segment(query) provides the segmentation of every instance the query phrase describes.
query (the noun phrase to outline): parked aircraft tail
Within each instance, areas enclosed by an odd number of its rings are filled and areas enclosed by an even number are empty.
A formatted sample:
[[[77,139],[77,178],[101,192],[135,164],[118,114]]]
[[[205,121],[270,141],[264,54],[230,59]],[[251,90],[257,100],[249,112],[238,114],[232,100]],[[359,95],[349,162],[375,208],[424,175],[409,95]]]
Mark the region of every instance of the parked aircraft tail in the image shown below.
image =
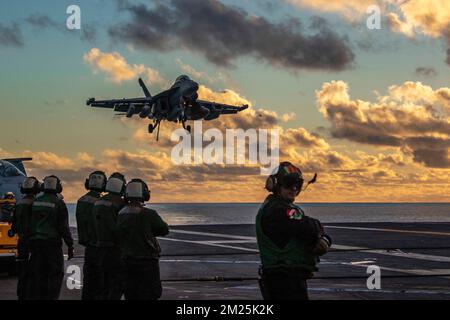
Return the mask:
[[[13,158],[9,159],[0,159],[6,161],[10,163],[16,167],[23,173],[26,175],[26,171],[24,165],[23,166],[23,161],[30,161],[33,159],[31,158]]]

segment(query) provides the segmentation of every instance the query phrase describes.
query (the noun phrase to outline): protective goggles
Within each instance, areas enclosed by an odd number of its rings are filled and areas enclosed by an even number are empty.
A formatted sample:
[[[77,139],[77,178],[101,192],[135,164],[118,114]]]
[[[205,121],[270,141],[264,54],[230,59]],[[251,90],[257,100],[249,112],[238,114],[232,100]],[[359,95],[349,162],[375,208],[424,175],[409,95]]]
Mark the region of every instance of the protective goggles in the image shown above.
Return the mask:
[[[297,175],[298,174],[295,174],[291,175],[287,175],[281,178],[280,183],[281,187],[289,189],[291,189],[295,187],[295,189],[300,190],[302,188],[304,180]]]

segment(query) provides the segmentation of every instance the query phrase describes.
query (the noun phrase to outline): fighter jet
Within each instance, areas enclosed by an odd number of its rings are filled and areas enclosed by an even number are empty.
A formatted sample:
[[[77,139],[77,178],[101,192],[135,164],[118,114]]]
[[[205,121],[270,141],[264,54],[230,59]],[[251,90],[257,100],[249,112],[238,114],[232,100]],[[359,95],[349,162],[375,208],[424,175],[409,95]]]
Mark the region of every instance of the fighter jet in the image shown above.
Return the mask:
[[[13,192],[16,198],[20,198],[20,187],[26,177],[26,171],[22,161],[31,161],[33,158],[16,158],[12,159],[0,159],[0,198],[7,192]]]
[[[204,120],[209,121],[217,118],[223,114],[235,114],[248,108],[249,105],[235,106],[207,101],[199,100],[197,92],[199,88],[198,83],[192,80],[186,75],[181,75],[176,80],[170,89],[164,91],[154,96],[152,96],[141,78],[139,78],[139,83],[144,93],[145,97],[139,98],[129,98],[106,100],[95,100],[95,98],[91,98],[87,100],[86,104],[92,107],[109,108],[129,118],[136,114],[143,119],[147,118],[154,121],[148,125],[148,132],[153,133],[157,128],[157,141],[159,137],[160,122],[164,120],[181,123],[184,129],[190,132],[191,128],[188,124],[186,127],[186,121],[191,120]]]

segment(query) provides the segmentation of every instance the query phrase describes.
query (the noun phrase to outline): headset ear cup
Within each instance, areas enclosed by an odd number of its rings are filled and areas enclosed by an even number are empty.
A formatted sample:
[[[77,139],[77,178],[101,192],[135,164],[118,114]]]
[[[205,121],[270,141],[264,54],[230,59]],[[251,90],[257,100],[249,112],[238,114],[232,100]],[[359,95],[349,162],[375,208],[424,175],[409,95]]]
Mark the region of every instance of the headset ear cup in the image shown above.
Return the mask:
[[[41,184],[40,183],[36,178],[34,186],[33,191],[34,194],[38,194],[40,191]]]
[[[63,189],[62,184],[60,179],[58,177],[57,188],[57,193],[60,193],[58,194],[62,193]]]
[[[144,196],[144,202],[148,202],[150,199],[150,191],[147,189]]]
[[[274,184],[273,177],[271,176],[269,176],[266,181],[266,183],[265,188],[270,192],[272,192],[274,188]]]
[[[105,174],[104,177],[102,191],[105,192],[107,183],[107,178]]]

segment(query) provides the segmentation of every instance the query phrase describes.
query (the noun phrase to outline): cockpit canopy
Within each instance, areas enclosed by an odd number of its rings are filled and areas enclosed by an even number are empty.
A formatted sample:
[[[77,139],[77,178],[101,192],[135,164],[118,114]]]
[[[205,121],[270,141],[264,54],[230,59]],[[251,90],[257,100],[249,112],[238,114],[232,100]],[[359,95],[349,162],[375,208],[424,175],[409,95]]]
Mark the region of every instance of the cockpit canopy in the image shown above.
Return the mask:
[[[186,75],[181,75],[176,78],[176,82],[181,81],[190,80],[190,78]]]
[[[26,175],[17,168],[17,167],[10,163],[6,161],[2,160],[0,160],[0,177],[11,177],[24,176]]]

